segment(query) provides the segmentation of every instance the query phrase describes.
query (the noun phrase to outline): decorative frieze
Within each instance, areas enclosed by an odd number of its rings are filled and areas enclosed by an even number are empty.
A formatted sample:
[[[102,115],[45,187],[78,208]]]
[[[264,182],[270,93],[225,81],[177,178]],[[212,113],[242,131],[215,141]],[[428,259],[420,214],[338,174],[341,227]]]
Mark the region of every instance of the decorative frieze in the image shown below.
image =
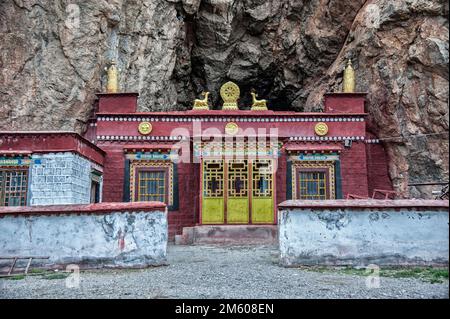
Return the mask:
[[[131,141],[135,140],[138,141],[142,140],[153,141],[179,141],[184,140],[187,138],[184,136],[132,136],[113,136],[99,135],[98,137],[97,135],[97,140],[102,141],[111,141],[115,140],[122,141]]]
[[[169,117],[165,116],[159,117],[150,117],[142,116],[144,117],[130,116],[99,116],[96,121],[110,122],[108,121],[123,122],[143,122],[141,121],[150,122],[195,122],[199,121],[208,122],[229,122],[233,121],[244,122],[287,122],[364,122],[364,117],[357,116],[337,117],[322,117],[300,116],[282,116],[260,117],[251,117],[239,116],[233,117],[211,116],[202,118],[190,116],[179,116]]]
[[[291,141],[343,141],[348,140],[357,141],[361,141],[365,140],[365,136],[293,136],[288,139]]]

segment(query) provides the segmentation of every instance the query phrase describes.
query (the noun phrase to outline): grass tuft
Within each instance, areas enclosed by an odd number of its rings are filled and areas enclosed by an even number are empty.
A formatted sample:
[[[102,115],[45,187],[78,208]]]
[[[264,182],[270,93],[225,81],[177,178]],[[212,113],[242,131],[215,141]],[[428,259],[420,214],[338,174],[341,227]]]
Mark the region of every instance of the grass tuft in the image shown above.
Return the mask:
[[[449,280],[449,272],[448,268],[424,267],[409,267],[396,268],[389,267],[385,268],[380,268],[379,277],[402,278],[413,278],[432,283],[442,283]],[[318,267],[301,267],[301,269],[311,271],[323,273],[331,272],[341,274],[352,275],[367,276],[373,274],[371,271],[367,271],[363,268],[343,267],[326,267],[320,266]]]
[[[64,279],[68,277],[71,273],[65,273],[59,272],[61,273],[55,273],[47,274],[42,276],[43,279],[51,280],[60,279]]]

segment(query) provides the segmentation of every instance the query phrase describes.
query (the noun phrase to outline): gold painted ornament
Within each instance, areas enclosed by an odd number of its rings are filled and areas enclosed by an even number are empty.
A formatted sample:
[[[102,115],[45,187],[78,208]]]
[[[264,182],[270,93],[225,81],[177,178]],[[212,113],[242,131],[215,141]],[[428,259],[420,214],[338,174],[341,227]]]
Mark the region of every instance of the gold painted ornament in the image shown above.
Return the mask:
[[[325,136],[328,132],[328,127],[326,123],[320,122],[316,124],[314,129],[316,134],[320,136]]]
[[[355,92],[355,72],[352,66],[352,63],[350,58],[347,63],[347,67],[344,69],[343,86],[343,92],[346,93],[351,93]]]
[[[194,102],[193,110],[209,110],[208,99],[210,92],[202,92],[202,94],[201,95],[205,97],[202,99],[195,99]]]
[[[268,110],[267,105],[267,100],[263,99],[262,100],[258,100],[257,97],[258,96],[256,92],[252,91],[250,94],[252,95],[252,105],[251,110],[254,111],[264,111]]]
[[[238,110],[238,106],[237,102],[239,98],[240,94],[240,90],[238,85],[231,81],[226,83],[222,86],[220,90],[220,94],[224,102],[222,109],[225,110]]]
[[[119,69],[117,68],[115,60],[111,60],[109,68],[105,68],[105,71],[107,71],[107,87],[106,89],[107,93],[117,93],[119,90],[119,82],[118,77]]]
[[[233,122],[229,122],[231,123],[227,123],[225,127],[225,133],[229,135],[236,135],[238,132],[239,128],[237,124]]]
[[[152,129],[152,124],[148,122],[141,122],[138,127],[138,129],[139,133],[143,135],[147,135],[151,133]]]

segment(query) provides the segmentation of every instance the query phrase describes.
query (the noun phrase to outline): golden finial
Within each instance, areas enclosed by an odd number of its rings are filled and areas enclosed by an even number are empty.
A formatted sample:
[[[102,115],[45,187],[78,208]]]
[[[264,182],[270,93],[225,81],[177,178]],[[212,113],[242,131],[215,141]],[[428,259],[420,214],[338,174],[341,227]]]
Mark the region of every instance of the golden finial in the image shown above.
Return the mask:
[[[349,59],[347,63],[347,66],[344,71],[343,84],[343,92],[346,93],[351,93],[355,91],[355,73],[353,68],[352,65],[351,59]]]
[[[209,110],[208,99],[210,92],[202,92],[201,95],[204,96],[204,99],[195,99],[194,102],[193,110]]]
[[[263,111],[268,110],[267,106],[267,102],[265,99],[259,100],[256,99],[257,95],[258,96],[256,92],[253,89],[250,94],[252,95],[252,105],[251,110],[254,111]]]
[[[222,109],[225,110],[238,110],[238,106],[237,102],[239,98],[240,94],[240,90],[237,84],[236,84],[232,82],[227,82],[222,86],[220,90],[220,94],[224,102]]]
[[[117,69],[115,60],[111,60],[109,68],[105,68],[105,71],[107,71],[107,90],[106,88],[107,93],[117,93],[119,88],[118,87],[118,67]]]

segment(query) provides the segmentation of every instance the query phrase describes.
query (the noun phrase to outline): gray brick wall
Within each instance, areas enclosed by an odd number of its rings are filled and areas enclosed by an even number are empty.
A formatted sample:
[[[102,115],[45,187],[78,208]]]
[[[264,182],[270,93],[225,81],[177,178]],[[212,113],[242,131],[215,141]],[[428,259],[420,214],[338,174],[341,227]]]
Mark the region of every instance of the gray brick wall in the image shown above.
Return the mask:
[[[90,202],[91,172],[91,164],[88,160],[70,152],[62,153],[33,154],[30,170],[31,174],[30,191],[30,205],[47,205],[70,204],[86,204]]]

